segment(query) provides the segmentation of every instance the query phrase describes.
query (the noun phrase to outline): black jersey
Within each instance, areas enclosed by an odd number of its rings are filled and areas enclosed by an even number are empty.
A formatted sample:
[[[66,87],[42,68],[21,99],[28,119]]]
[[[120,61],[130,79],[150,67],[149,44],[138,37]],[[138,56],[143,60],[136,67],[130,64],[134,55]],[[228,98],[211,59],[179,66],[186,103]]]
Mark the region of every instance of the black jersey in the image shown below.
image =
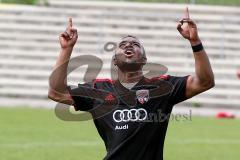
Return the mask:
[[[68,87],[71,95],[74,101],[75,110],[88,111],[92,114],[94,118],[93,120],[99,134],[104,141],[107,153],[104,160],[163,160],[163,153],[164,141],[171,112],[174,105],[187,99],[185,95],[186,89],[187,76],[183,77],[178,77],[166,75],[166,76],[155,77],[150,79],[144,77],[130,90],[124,87],[118,80],[114,81],[108,79],[96,80],[95,81],[83,84],[79,84],[78,87]],[[112,104],[104,108],[101,103]],[[86,90],[82,90],[83,86]],[[104,109],[104,113],[100,112]],[[96,95],[101,97],[96,98]]]

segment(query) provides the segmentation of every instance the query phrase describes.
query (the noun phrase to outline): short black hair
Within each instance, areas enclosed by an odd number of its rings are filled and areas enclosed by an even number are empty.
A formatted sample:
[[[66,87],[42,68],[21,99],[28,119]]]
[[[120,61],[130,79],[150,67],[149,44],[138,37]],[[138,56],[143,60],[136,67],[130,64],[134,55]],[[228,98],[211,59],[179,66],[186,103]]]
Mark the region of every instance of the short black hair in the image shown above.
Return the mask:
[[[136,36],[130,35],[125,35],[127,36],[123,36],[122,39],[122,40],[129,37],[136,39],[140,42],[140,41]],[[145,50],[142,44],[140,43],[143,54],[146,59],[146,55]]]
[[[140,40],[135,36],[131,35],[127,35],[123,37],[122,38],[122,39],[130,37],[134,38],[138,40]]]

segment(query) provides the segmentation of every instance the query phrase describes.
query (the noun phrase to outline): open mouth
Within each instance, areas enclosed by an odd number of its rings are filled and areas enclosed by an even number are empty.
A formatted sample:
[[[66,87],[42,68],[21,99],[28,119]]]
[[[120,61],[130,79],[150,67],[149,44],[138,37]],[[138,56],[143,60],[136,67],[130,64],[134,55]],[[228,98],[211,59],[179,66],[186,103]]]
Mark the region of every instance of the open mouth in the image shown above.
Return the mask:
[[[130,50],[127,50],[124,52],[127,58],[129,58],[133,56],[134,55],[134,51]]]

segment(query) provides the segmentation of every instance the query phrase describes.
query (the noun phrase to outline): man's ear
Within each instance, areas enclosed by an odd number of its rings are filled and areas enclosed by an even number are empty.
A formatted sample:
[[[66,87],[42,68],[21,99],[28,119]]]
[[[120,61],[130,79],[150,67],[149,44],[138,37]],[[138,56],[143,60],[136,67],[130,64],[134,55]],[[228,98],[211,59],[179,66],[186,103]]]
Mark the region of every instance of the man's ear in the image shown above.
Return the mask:
[[[117,62],[115,53],[112,59],[113,61],[113,63],[116,67]]]
[[[147,62],[147,58],[145,57],[142,58],[143,62],[143,64],[144,66]]]

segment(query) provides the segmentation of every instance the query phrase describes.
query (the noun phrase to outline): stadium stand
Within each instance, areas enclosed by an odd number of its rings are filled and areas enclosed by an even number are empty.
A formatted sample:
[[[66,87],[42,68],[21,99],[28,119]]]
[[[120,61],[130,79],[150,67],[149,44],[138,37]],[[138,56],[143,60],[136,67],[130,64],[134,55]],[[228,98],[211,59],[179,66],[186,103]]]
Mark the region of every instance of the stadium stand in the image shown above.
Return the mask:
[[[118,42],[120,37],[127,34],[136,35],[141,39],[145,47],[147,53],[148,61],[165,65],[169,68],[167,74],[181,76],[194,73],[194,61],[189,43],[181,37],[176,29],[177,20],[183,16],[183,11],[186,5],[168,4],[156,4],[121,2],[82,1],[72,0],[68,1],[58,0],[49,0],[49,6],[4,5],[0,5],[0,37],[1,41],[0,46],[0,97],[1,105],[10,106],[22,105],[50,107],[54,107],[55,103],[47,99],[48,85],[48,79],[54,65],[59,52],[60,47],[58,41],[59,33],[65,30],[68,21],[68,17],[72,17],[74,25],[78,30],[79,38],[73,53],[73,57],[81,55],[94,55],[102,59],[104,63],[102,70],[98,77],[111,77],[110,72],[111,60],[113,52],[104,51],[104,45],[108,42]],[[240,9],[236,7],[220,7],[197,5],[189,5],[191,17],[198,23],[200,35],[211,62],[216,79],[216,84],[215,88],[182,103],[178,106],[187,106],[198,105],[206,107],[223,107],[240,108],[240,82],[236,77],[237,70],[240,66],[240,16]],[[76,84],[83,81],[83,77],[86,70],[86,65],[71,73],[68,79],[71,84]],[[158,70],[158,68],[153,68],[153,70]]]

